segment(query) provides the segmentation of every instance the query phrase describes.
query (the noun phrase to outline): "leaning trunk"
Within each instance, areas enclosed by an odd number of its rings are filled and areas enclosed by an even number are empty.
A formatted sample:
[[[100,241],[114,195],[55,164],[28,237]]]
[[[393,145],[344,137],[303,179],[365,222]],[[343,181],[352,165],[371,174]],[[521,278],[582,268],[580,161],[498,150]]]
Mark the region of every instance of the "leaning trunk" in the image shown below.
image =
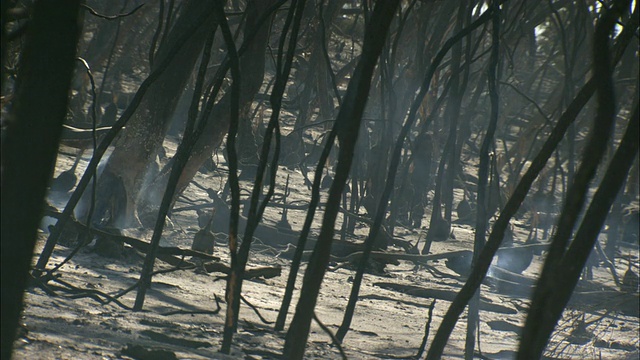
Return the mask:
[[[213,28],[211,16],[201,24],[195,34],[191,36],[171,62],[169,67],[151,87],[133,117],[122,132],[99,180],[98,191],[101,195],[96,207],[97,222],[120,226],[128,226],[135,218],[135,205],[137,201],[137,195],[143,183],[147,167],[161,146],[178,100],[190,76],[207,34]],[[178,20],[167,40],[157,52],[155,64],[159,64],[167,56],[169,50],[197,16],[209,10],[212,5],[208,2],[191,1],[185,5],[184,13]]]
[[[74,59],[80,31],[79,13],[80,1],[55,2],[39,1],[33,7],[33,16],[29,23],[25,47],[21,55],[14,110],[2,137],[1,185],[1,265],[2,301],[1,306],[2,326],[1,359],[10,359],[15,333],[23,306],[23,294],[27,281],[48,182],[53,173],[63,122],[67,112],[68,96],[74,65]]]

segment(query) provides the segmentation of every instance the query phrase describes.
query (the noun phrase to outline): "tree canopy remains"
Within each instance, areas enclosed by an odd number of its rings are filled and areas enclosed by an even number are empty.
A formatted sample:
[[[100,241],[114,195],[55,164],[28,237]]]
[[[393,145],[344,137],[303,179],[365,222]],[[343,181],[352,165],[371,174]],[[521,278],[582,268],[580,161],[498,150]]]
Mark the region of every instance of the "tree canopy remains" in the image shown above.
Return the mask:
[[[52,3],[39,1],[2,1],[1,115],[2,127],[2,359],[50,356],[65,358],[376,358],[629,358],[640,354],[638,301],[640,173],[638,155],[639,50],[637,1],[430,1],[180,0]]]

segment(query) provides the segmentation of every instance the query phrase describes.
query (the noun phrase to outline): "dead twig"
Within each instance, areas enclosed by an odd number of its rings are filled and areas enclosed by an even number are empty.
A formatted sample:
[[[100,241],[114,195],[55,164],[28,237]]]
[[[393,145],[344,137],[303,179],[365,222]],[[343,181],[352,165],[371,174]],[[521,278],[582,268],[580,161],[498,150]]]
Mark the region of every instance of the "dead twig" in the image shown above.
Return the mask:
[[[253,310],[262,322],[268,325],[273,324],[274,322],[268,320],[262,316],[256,306],[252,304],[242,295],[240,295],[240,299]]]
[[[71,299],[90,298],[98,302],[103,305],[106,305],[112,302],[122,308],[128,310],[132,310],[132,308],[124,304],[112,296],[98,290],[92,289],[85,289],[77,287],[57,277],[52,277],[49,279],[64,286],[50,285],[46,285],[42,282],[38,281],[40,286],[48,287],[47,293],[53,292],[54,296],[60,296]],[[62,296],[53,290],[54,288],[66,292],[71,294]]]

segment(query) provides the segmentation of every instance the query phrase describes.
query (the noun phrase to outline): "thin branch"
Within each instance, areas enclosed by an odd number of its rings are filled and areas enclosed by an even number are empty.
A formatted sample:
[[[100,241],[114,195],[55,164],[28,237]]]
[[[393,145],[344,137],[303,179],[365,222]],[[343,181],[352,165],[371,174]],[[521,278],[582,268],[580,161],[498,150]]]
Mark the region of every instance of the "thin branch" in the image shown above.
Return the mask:
[[[435,306],[436,302],[435,298],[428,307],[428,315],[423,338],[418,352],[416,356],[416,359],[420,359],[422,356],[424,352],[429,335],[431,322],[432,322],[433,314],[433,310]]]
[[[270,321],[263,317],[256,306],[251,303],[242,295],[240,295],[240,299],[253,310],[262,322],[269,325],[275,323],[272,321]]]
[[[149,66],[152,68],[156,52],[156,46],[161,33],[164,22],[164,0],[160,0],[159,5],[158,24],[156,30],[153,35],[149,52],[148,56]],[[165,34],[168,33],[168,26],[165,30]]]
[[[116,298],[98,290],[92,289],[85,289],[79,288],[71,284],[56,277],[52,277],[51,280],[65,286],[47,285],[42,281],[35,279],[40,287],[44,289],[43,287],[47,287],[49,291],[45,290],[49,294],[53,293],[53,296],[60,296],[71,299],[90,298],[104,305],[106,305],[112,302],[122,308],[128,310],[132,310],[132,308],[117,300]],[[51,288],[56,288],[60,290],[71,294],[69,295],[59,295]]]
[[[313,314],[313,318],[316,322],[321,328],[324,331],[329,335],[332,340],[333,344],[337,347],[343,360],[347,360],[347,357],[344,351],[340,342],[327,326],[322,323],[315,312],[314,310]]]
[[[544,111],[538,103],[533,99],[519,89],[513,84],[509,82],[501,81],[500,80],[498,84],[508,86],[514,90],[514,91],[525,99],[532,104],[536,108],[540,115],[544,118],[547,125],[551,124],[550,118]]]
[[[144,6],[145,5],[144,3],[139,5],[129,12],[127,13],[112,15],[104,15],[99,13],[89,6],[85,4],[81,4],[81,6],[87,9],[94,16],[108,20],[115,20],[120,18],[129,16],[133,14],[138,10]]]

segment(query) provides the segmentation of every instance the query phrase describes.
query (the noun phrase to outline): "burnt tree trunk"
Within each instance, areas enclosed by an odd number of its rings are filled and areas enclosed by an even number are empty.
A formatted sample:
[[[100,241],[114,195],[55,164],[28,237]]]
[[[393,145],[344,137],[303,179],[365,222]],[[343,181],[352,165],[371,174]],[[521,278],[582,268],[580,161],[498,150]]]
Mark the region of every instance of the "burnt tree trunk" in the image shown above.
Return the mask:
[[[499,115],[498,73],[500,37],[500,29],[501,15],[499,3],[495,0],[491,3],[492,9],[492,33],[491,54],[487,73],[491,112],[488,127],[479,153],[480,160],[478,174],[476,226],[474,240],[474,250],[472,264],[476,262],[486,242],[486,233],[488,218],[487,198],[491,188],[488,186],[490,163],[490,150],[493,143]],[[480,289],[477,289],[469,305],[466,339],[465,344],[465,359],[472,360],[474,355],[476,328],[479,320],[479,311]]]
[[[74,59],[80,31],[79,13],[80,1],[67,1],[63,2],[37,1],[33,8],[33,15],[28,27],[25,47],[21,55],[13,117],[8,124],[2,140],[1,187],[1,281],[2,285],[1,326],[1,359],[10,359],[17,326],[23,305],[23,293],[26,286],[47,186],[52,176],[63,123],[67,110],[69,89],[74,67]]]
[[[337,169],[334,180],[330,189],[321,230],[315,247],[310,259],[304,278],[300,296],[292,322],[286,337],[283,353],[287,359],[303,359],[311,322],[320,288],[329,258],[333,240],[335,220],[338,212],[341,198],[352,162],[354,150],[366,101],[369,94],[373,72],[385,41],[387,32],[399,2],[390,0],[376,3],[367,28],[361,57],[349,86],[336,120],[338,126],[337,131],[340,144]]]
[[[451,62],[450,68],[451,72],[450,83],[451,81],[451,88],[444,117],[449,124],[449,133],[445,147],[449,149],[449,153],[442,155],[447,163],[444,187],[441,191],[442,200],[444,207],[444,219],[450,223],[452,211],[454,182],[459,160],[456,143],[458,130],[458,121],[460,116],[462,100],[462,96],[465,90],[462,86],[461,81],[461,74],[462,70],[460,65],[462,57],[462,43],[458,42],[452,49]],[[455,31],[458,32],[462,29],[466,16],[466,12],[471,10],[462,2],[458,9]],[[470,63],[465,65],[469,67]]]
[[[550,298],[546,300],[545,314],[550,314],[540,326],[541,330],[536,334],[531,343],[526,343],[527,339],[523,338],[518,357],[530,359],[532,354],[542,354],[554,328],[569,300],[579,280],[582,271],[596,243],[613,201],[623,185],[625,177],[620,175],[628,173],[638,152],[639,113],[637,105],[632,115],[624,137],[613,158],[598,189],[572,242],[559,266],[558,276],[554,278],[554,289]],[[531,344],[534,352],[529,352]]]
[[[221,352],[229,354],[232,340],[238,324],[242,285],[254,233],[261,219],[267,205],[275,190],[275,181],[280,148],[280,136],[279,119],[283,95],[288,82],[297,42],[305,1],[293,2],[289,12],[280,39],[276,67],[277,72],[274,86],[270,99],[272,110],[271,116],[265,133],[250,203],[247,223],[241,245],[236,252],[237,244],[230,248],[231,256],[231,272],[228,279],[226,296],[227,300],[227,307]],[[268,161],[272,139],[275,134],[275,146],[274,153],[271,163],[270,184],[269,189],[260,205],[257,204],[263,189],[263,180]],[[236,190],[234,200],[236,211],[239,199],[239,194]],[[286,39],[290,29],[289,40],[285,51]],[[235,128],[238,119],[231,119]],[[232,186],[238,188],[237,179],[232,180],[236,183]],[[236,129],[228,135],[233,138]],[[236,164],[229,166],[235,172]],[[233,162],[237,160],[234,155]],[[232,215],[237,217],[237,212]],[[237,99],[238,104],[241,99]]]
[[[365,241],[363,253],[353,283],[347,307],[344,314],[343,321],[336,334],[336,338],[341,342],[349,329],[359,295],[359,291],[367,264],[370,255],[377,237],[385,215],[389,199],[394,188],[395,179],[400,163],[400,159],[404,142],[415,121],[420,107],[423,102],[426,95],[429,91],[432,79],[438,67],[450,49],[473,30],[483,23],[482,18],[475,22],[475,23],[456,34],[445,43],[433,60],[425,75],[419,92],[415,97],[412,104],[407,118],[402,127],[394,146],[390,163],[391,165],[387,172],[385,186],[378,203],[377,210],[373,224],[370,229],[369,235]]]
[[[244,33],[244,42],[242,47],[246,47],[240,55],[240,68],[242,74],[240,88],[240,109],[247,109],[251,106],[254,96],[260,89],[264,78],[265,56],[266,47],[268,43],[270,23],[275,11],[276,0],[264,1],[248,1],[246,13],[247,17]],[[203,136],[199,138],[182,173],[177,185],[177,189],[174,198],[181,194],[201,167],[204,162],[210,158],[213,151],[219,147],[228,131],[230,118],[229,110],[231,98],[230,93],[226,93],[213,108],[207,122]],[[165,173],[151,185],[149,190],[162,189],[166,184],[168,173]]]
[[[152,161],[161,146],[178,100],[190,76],[207,34],[217,26],[211,16],[199,25],[198,29],[182,47],[180,52],[172,59],[168,68],[149,89],[134,115],[122,132],[99,180],[97,190],[100,195],[96,208],[97,222],[118,226],[126,226],[135,220],[139,192],[142,187],[148,164]],[[191,24],[201,13],[210,13],[213,5],[209,2],[189,1],[169,34],[166,42],[161,45],[156,55],[152,72],[168,55],[171,48]],[[108,208],[124,209],[122,214],[107,214]]]

